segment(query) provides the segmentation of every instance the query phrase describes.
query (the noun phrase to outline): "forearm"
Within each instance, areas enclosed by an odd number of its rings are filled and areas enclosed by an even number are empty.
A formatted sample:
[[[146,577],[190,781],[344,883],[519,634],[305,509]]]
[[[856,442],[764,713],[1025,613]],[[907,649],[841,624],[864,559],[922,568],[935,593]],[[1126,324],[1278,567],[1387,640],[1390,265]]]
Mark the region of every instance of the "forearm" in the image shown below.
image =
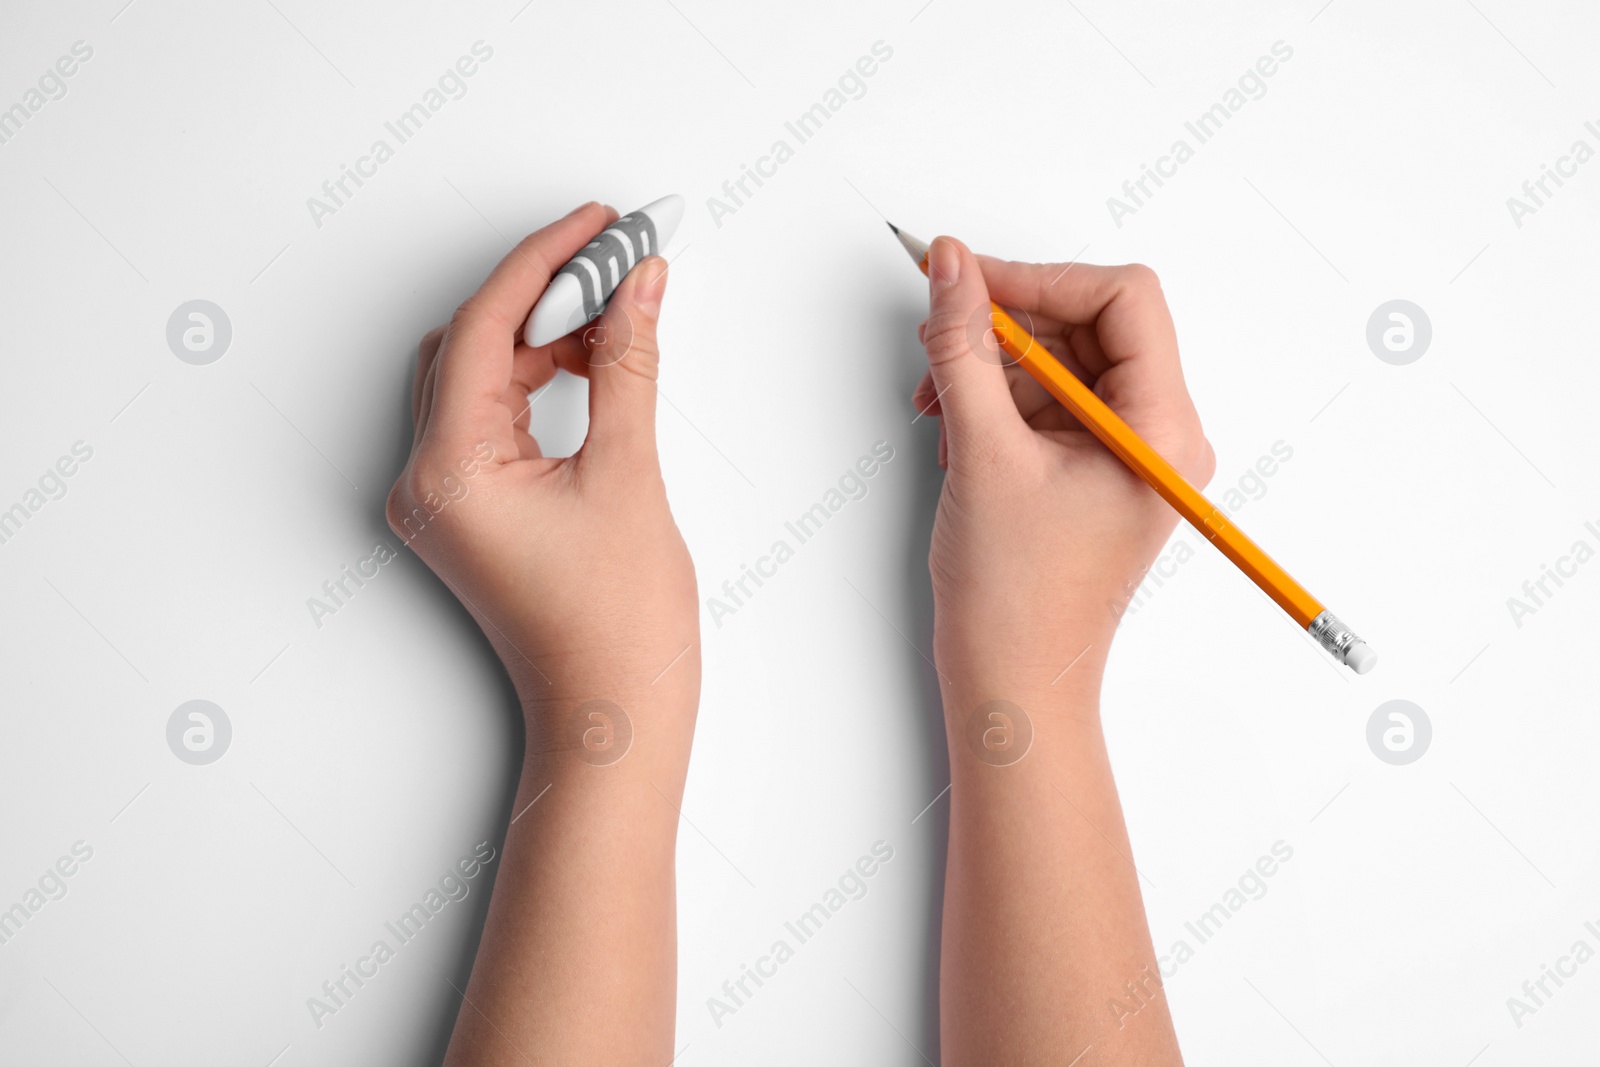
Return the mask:
[[[526,344],[523,326],[553,276],[618,214],[592,202],[522,240],[442,328],[420,343],[412,399],[414,447],[385,504],[386,518],[479,622],[517,687],[527,724],[527,750],[483,937],[445,1061],[452,1065],[588,1063],[661,1065],[672,1059],[675,981],[674,847],[700,681],[694,565],[671,516],[655,446],[657,324],[666,282],[666,261],[651,255],[621,279],[595,326],[536,347]],[[588,378],[589,422],[583,447],[566,458],[546,457],[530,430],[530,398],[560,370]]]
[[[1099,683],[1102,655],[1092,649],[1052,684],[1035,669],[1004,670],[999,655],[941,661],[952,783],[941,967],[942,1047],[946,1064],[1072,1063],[1091,1044],[1098,1064],[1175,1064],[1181,1062],[1159,979],[1130,845],[1099,722]],[[1128,1001],[1130,981],[1148,1005],[1133,1019],[1119,1019],[1110,1001]],[[1020,756],[1016,739],[1031,725],[1031,742]],[[1006,749],[1006,723],[993,714],[1011,717],[1012,748]],[[992,703],[1004,699],[1022,713]]]
[[[623,694],[616,701],[593,702],[595,687],[555,678],[528,706],[527,752],[484,934],[446,1062],[454,1067],[507,1063],[667,1064],[673,1057],[676,965],[674,849],[698,692],[698,657],[687,656],[655,687]]]

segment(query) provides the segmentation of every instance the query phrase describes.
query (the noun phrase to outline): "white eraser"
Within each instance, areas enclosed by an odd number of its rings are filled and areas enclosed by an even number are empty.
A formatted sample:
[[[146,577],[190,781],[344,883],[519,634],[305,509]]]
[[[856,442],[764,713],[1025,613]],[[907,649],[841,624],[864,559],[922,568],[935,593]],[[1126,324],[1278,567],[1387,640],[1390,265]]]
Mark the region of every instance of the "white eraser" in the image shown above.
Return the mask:
[[[525,340],[531,347],[547,345],[586,323],[580,281],[571,274],[558,272],[529,316],[524,334]]]
[[[624,216],[606,228],[560,269],[530,314],[524,330],[524,341],[535,348],[546,345],[597,318],[624,277],[644,258],[661,254],[686,212],[684,197],[672,194]]]
[[[1345,663],[1359,675],[1363,675],[1371,671],[1377,661],[1377,657],[1374,651],[1366,644],[1358,641],[1347,651]]]

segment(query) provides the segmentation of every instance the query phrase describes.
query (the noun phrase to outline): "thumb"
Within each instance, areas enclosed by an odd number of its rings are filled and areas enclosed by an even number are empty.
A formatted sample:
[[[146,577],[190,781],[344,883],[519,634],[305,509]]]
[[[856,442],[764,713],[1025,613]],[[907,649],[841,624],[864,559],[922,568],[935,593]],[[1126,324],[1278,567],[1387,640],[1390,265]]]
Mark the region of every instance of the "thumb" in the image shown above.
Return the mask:
[[[929,248],[930,315],[923,329],[923,339],[952,457],[958,462],[976,445],[996,442],[1025,427],[1013,401],[1003,366],[1012,361],[996,345],[991,333],[990,298],[978,261],[965,245],[952,238],[938,237]]]
[[[642,260],[624,279],[612,296],[604,313],[583,334],[589,368],[589,427],[587,443],[592,442],[600,450],[655,456],[655,418],[659,361],[657,324],[667,279],[667,261],[656,255]]]

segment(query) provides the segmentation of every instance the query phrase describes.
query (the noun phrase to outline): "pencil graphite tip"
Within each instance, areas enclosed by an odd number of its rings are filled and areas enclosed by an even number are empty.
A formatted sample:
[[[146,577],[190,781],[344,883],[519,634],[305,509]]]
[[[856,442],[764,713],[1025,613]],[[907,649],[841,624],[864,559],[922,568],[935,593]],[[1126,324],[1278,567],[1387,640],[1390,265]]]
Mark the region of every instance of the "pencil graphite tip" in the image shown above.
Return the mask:
[[[886,220],[886,224],[891,231],[897,236],[899,235],[900,231],[894,224]]]
[[[887,223],[890,229],[914,261],[920,265],[928,252],[928,244],[901,230],[892,223]]]

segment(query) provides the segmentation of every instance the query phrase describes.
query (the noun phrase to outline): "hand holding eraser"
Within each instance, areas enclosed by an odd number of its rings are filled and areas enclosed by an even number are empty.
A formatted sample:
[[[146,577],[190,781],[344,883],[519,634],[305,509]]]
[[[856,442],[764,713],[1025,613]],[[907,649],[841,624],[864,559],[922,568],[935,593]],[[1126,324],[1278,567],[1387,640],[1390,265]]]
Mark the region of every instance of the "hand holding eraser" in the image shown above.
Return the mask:
[[[523,339],[533,347],[546,345],[594,320],[604,311],[607,301],[630,270],[645,257],[660,254],[683,218],[685,203],[682,197],[673,193],[624,216],[604,230],[558,271],[527,319]]]

